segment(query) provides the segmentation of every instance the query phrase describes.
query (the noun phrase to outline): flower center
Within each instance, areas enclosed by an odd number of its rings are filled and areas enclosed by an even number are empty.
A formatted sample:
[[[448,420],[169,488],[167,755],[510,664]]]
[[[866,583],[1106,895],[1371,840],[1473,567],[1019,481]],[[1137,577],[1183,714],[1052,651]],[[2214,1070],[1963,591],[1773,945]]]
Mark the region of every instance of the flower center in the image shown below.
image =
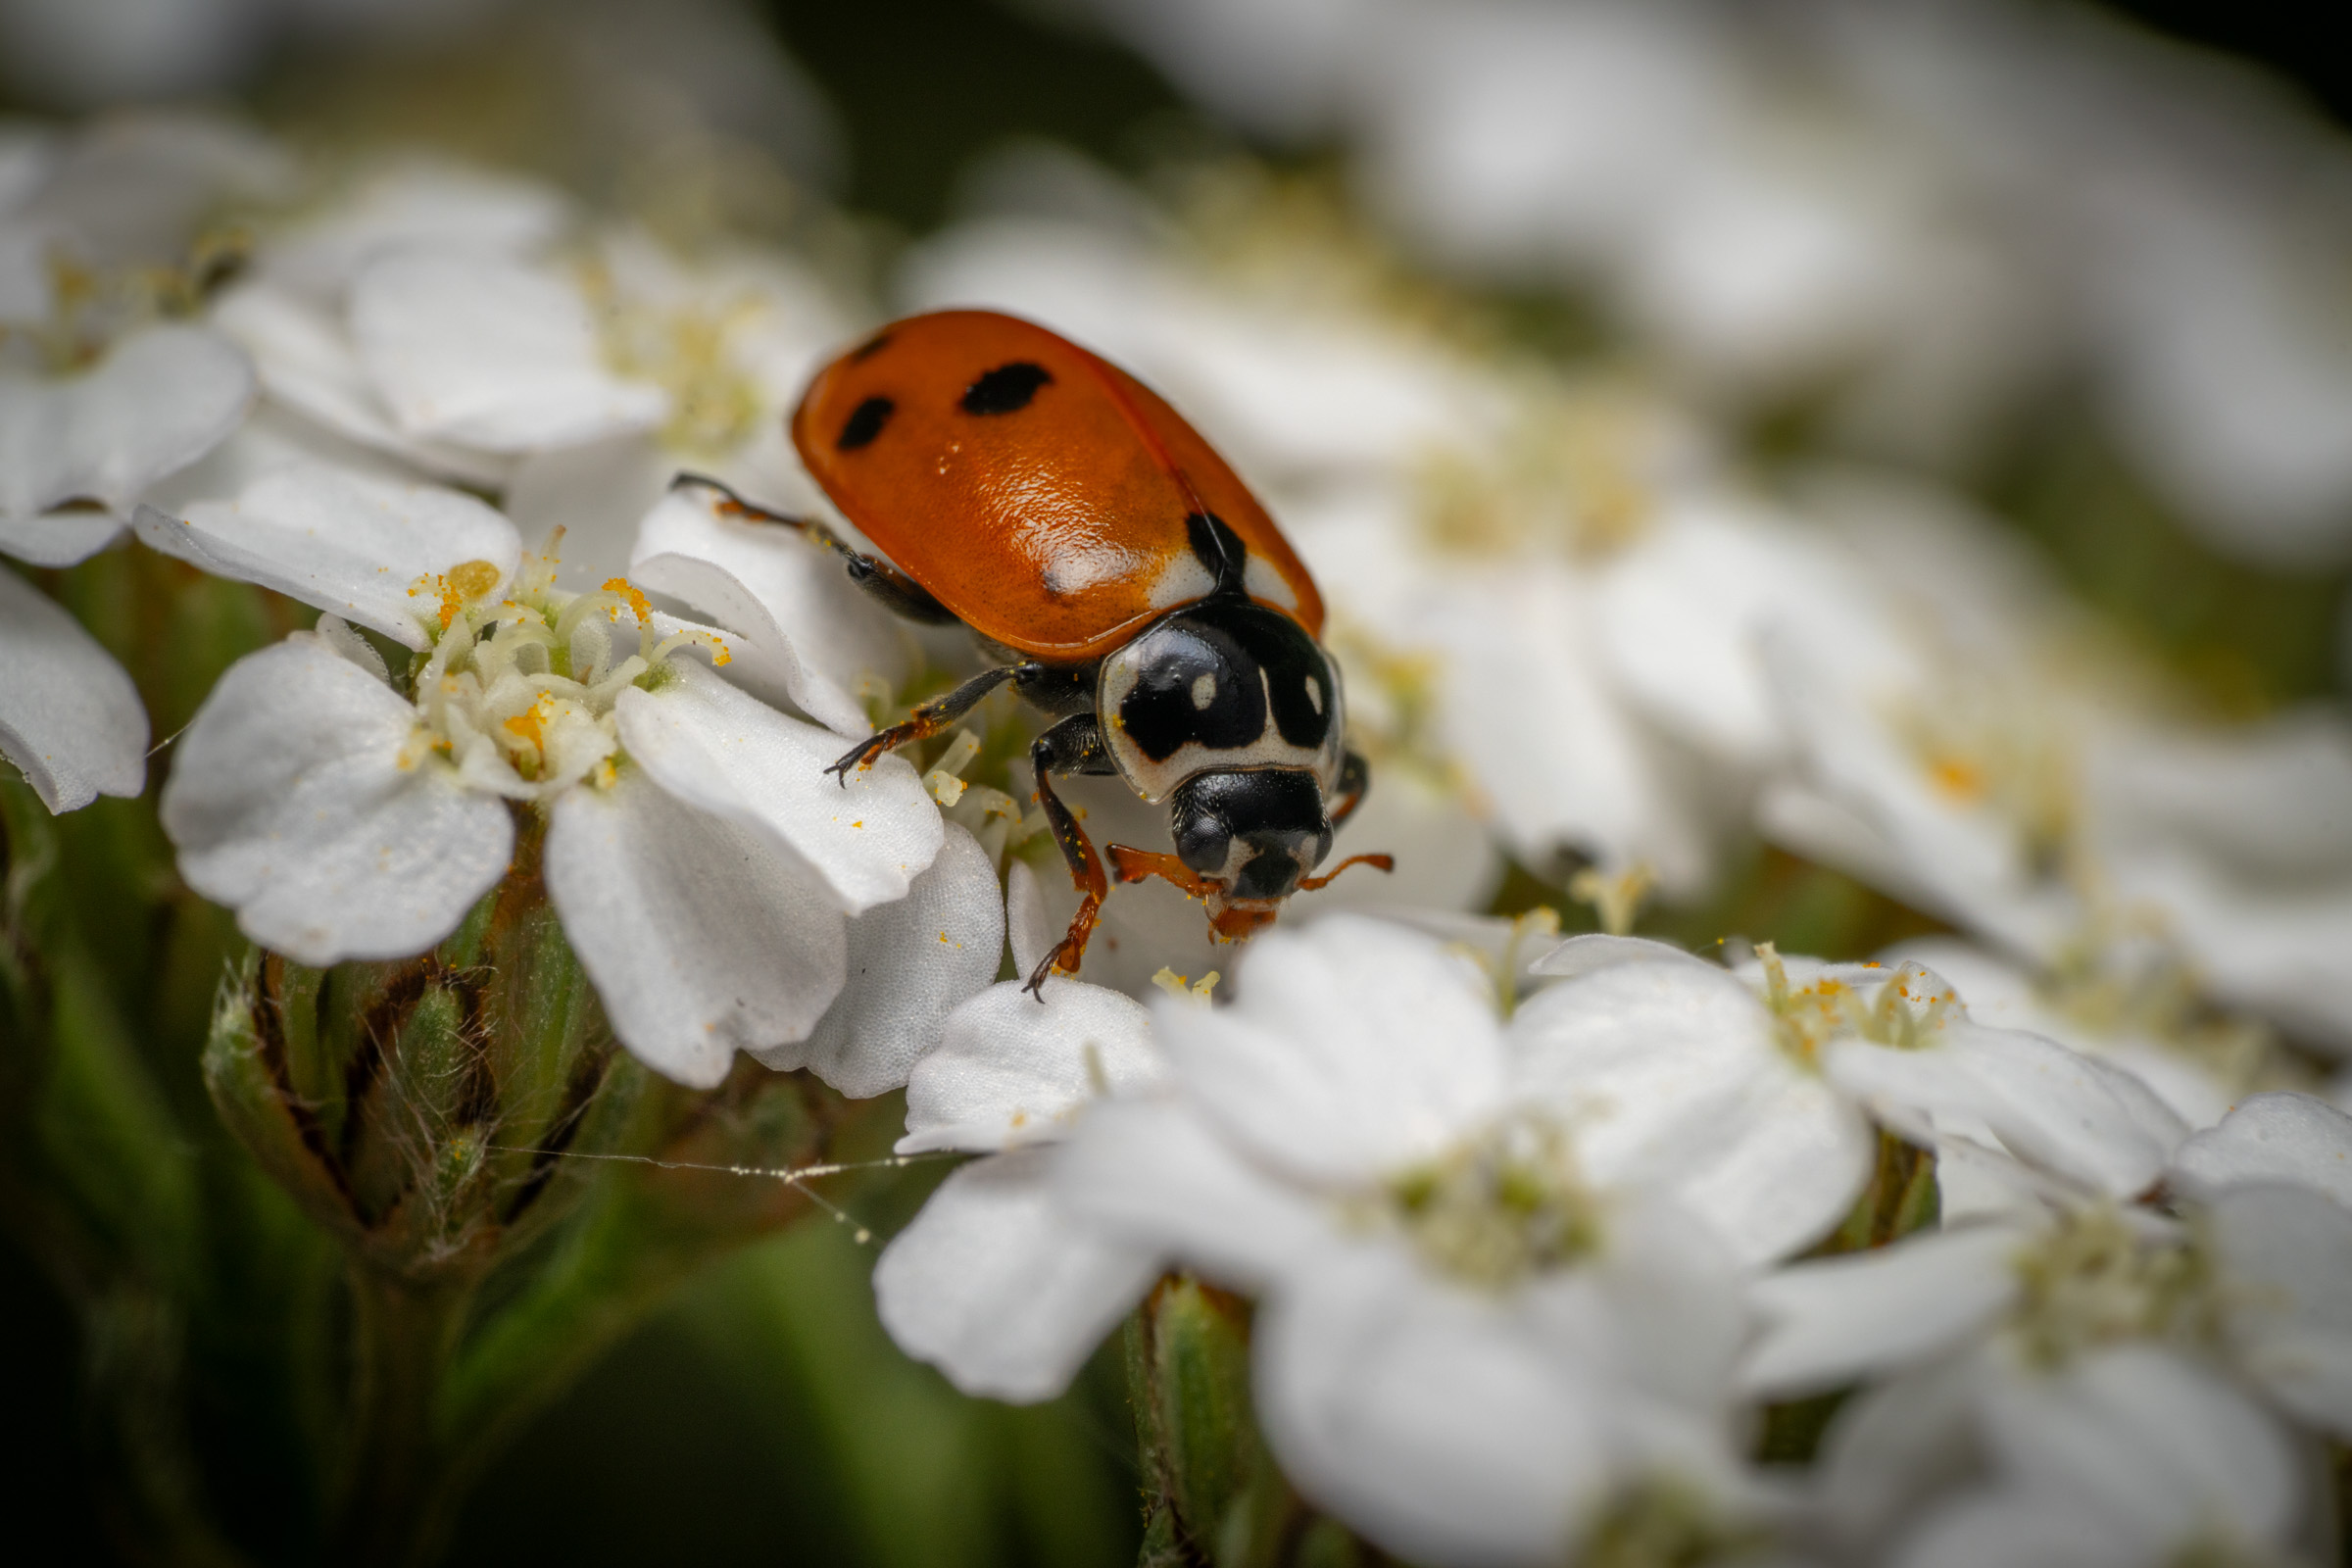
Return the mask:
[[[1443,553],[1490,557],[1540,551],[1591,563],[1620,554],[1647,531],[1652,517],[1660,433],[1645,409],[1630,397],[1600,392],[1570,393],[1548,388],[1533,393],[1515,428],[1491,451],[1476,455],[1457,450],[1436,453],[1421,466],[1419,518],[1424,537]]]
[[[1431,1160],[1405,1170],[1388,1181],[1384,1195],[1387,1217],[1400,1227],[1429,1264],[1441,1272],[1486,1289],[1502,1289],[1589,1254],[1599,1244],[1599,1203],[1582,1179],[1569,1139],[1556,1126],[1526,1116],[1508,1118]]]
[[[1691,1568],[1743,1555],[1742,1548],[1759,1544],[1751,1533],[1735,1528],[1697,1488],[1670,1477],[1659,1477],[1635,1485],[1619,1494],[1589,1526],[1585,1545],[1578,1558],[1588,1568]]]
[[[646,597],[624,579],[614,577],[594,593],[573,594],[555,588],[552,553],[531,562],[513,598],[491,599],[500,574],[488,562],[464,563],[443,576],[422,578],[410,592],[434,607],[425,623],[439,627],[433,646],[414,672],[413,689],[418,723],[411,744],[414,760],[427,753],[444,756],[473,787],[515,799],[541,799],[581,781],[610,784],[620,747],[613,712],[620,693],[632,686],[655,690],[668,679],[670,662],[686,646],[705,645],[717,664],[731,658],[720,638],[699,627],[661,636]]]
[[[2102,1207],[2063,1216],[2054,1228],[2014,1261],[2025,1295],[2011,1328],[2027,1360],[2051,1368],[2087,1349],[2126,1339],[2146,1338],[2207,1342],[2219,1334],[2212,1272],[2198,1249],[2185,1240],[2134,1229],[2115,1207]]]
[[[2106,937],[2103,921],[2094,919],[2090,933],[2034,983],[2039,1002],[2093,1035],[2112,1039],[2135,1035],[2194,1063],[2222,1085],[2236,1092],[2254,1088],[2273,1059],[2273,1035],[2260,1021],[2219,1014],[2204,1001],[2194,972],[2162,939],[2131,941],[2134,933],[2123,932],[2124,946]]]
[[[84,266],[60,249],[46,257],[50,305],[46,318],[0,321],[0,363],[16,363],[49,376],[71,375],[90,368],[123,336],[155,321],[193,316],[210,293],[237,270],[250,247],[250,236],[239,228],[221,228],[200,235],[182,266],[142,265],[96,269]]]
[[[1772,944],[1764,943],[1755,950],[1765,977],[1764,1003],[1775,1020],[1784,1050],[1806,1065],[1817,1063],[1821,1050],[1836,1038],[1855,1038],[1899,1050],[1919,1050],[1931,1046],[1957,1003],[1957,995],[1917,962],[1906,961],[1888,973],[1872,995],[1840,978],[1826,973],[1799,987],[1791,983],[1785,963]]]
[[[1931,702],[1907,702],[1893,711],[1891,719],[1931,796],[1958,811],[1988,811],[2012,823],[2021,839],[2027,869],[2039,880],[2067,874],[2075,858],[2077,816],[2074,750],[2051,724],[2036,720],[2048,716],[2030,695],[1965,679],[1951,684]]]
[[[727,347],[761,310],[756,299],[692,300],[660,306],[626,296],[604,267],[589,263],[578,270],[580,284],[598,323],[604,356],[614,372],[658,385],[671,396],[671,416],[659,434],[665,445],[684,457],[710,459],[731,452],[751,433],[763,409],[760,391]]]

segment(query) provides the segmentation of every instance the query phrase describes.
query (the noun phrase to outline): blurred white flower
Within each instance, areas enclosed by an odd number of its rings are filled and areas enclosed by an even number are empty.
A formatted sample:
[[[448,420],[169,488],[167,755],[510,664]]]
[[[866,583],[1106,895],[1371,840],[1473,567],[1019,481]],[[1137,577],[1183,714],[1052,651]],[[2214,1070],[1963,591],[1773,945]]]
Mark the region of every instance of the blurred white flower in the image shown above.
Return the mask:
[[[1768,1398],[1819,1391],[1873,1374],[1896,1373],[1841,1414],[1823,1451],[1821,1479],[1829,1527],[1858,1542],[1889,1533],[1940,1480],[1982,1473],[1994,1490],[1960,1495],[1922,1528],[1919,1561],[1954,1562],[1956,1519],[1977,1519],[1992,1541],[2013,1530],[2039,1539],[2106,1539],[2117,1562],[2173,1561],[2201,1529],[2221,1532],[2221,1544],[2283,1544],[2300,1521],[2302,1450],[2257,1400],[2321,1433],[2340,1436],[2352,1422],[2352,1210],[2317,1192],[2269,1179],[2200,1184],[2179,1171],[2172,1189],[2204,1192],[2180,1220],[2015,1180],[2007,1206],[1964,1225],[1913,1237],[1876,1253],[1794,1264],[1757,1284],[1753,1298],[1765,1328],[1743,1366],[1743,1386]],[[2095,1456],[2109,1483],[2078,1496],[2047,1483],[2073,1476]],[[2225,1433],[2231,1465],[2216,1473],[2197,1445]]]
[[[1055,1188],[1060,1150],[1084,1112],[1098,1098],[1148,1091],[1167,1076],[1144,1007],[1119,992],[1056,977],[1032,997],[1020,979],[999,983],[957,1006],[907,1081],[907,1133],[897,1145],[902,1154],[954,1149],[985,1155],[954,1173],[883,1252],[874,1272],[880,1319],[903,1350],[937,1367],[966,1393],[1025,1402],[1058,1396],[1106,1333],[1132,1308],[1162,1270],[1161,1256],[1073,1210]],[[1027,866],[1012,864],[1006,906],[1016,976],[1030,974],[1054,942]]]
[[[1684,1483],[1714,1500],[1738,1493],[1726,1443],[1724,1382],[1741,1334],[1735,1264],[1703,1225],[1658,1195],[1599,1178],[1584,1160],[1574,1106],[1553,1090],[1543,1032],[1500,1020],[1478,967],[1432,940],[1366,916],[1333,915],[1300,930],[1261,935],[1244,956],[1233,1006],[1160,1004],[1152,1027],[1175,1071],[1173,1094],[1123,1097],[1089,1108],[1060,1163],[1062,1200],[1260,1299],[1253,1326],[1257,1410],[1283,1468],[1309,1497],[1387,1548],[1433,1562],[1556,1561],[1647,1484]]]
[[[100,795],[136,796],[144,789],[149,719],[128,675],[71,613],[6,567],[0,567],[0,756],[17,765],[52,813],[77,809]]]
[[[2199,1561],[2297,1564],[2308,1499],[2301,1457],[2278,1422],[2212,1372],[2150,1348],[2124,1346],[2099,1351],[2043,1378],[1996,1381],[1980,1405],[1979,1426],[1990,1472],[1988,1483],[1935,1504],[1886,1559],[1905,1568],[2033,1568],[2057,1563],[2092,1568],[2160,1568]]]
[[[636,229],[609,228],[581,238],[576,216],[559,193],[516,177],[411,157],[390,159],[260,246],[255,276],[223,298],[220,320],[253,355],[271,399],[346,437],[446,477],[504,490],[517,525],[536,541],[561,524],[568,540],[559,581],[577,591],[623,567],[636,524],[681,467],[710,472],[772,501],[800,502],[811,493],[785,442],[784,416],[821,354],[848,334],[849,317],[810,270],[786,254],[740,246],[683,260]]]
[[[1866,660],[1791,624],[1774,635],[1766,655],[1795,747],[1794,768],[1762,796],[1758,820],[1766,836],[1952,921],[2039,970],[2146,971],[2150,948],[2214,1002],[2258,1012],[2333,1054],[2352,1050],[2352,983],[2339,959],[2352,910],[2352,724],[2319,708],[2234,728],[2192,725],[2170,716],[2145,680],[2101,657],[2030,567],[1987,528],[1884,488],[1844,490],[1838,504],[1863,514],[1845,535],[1867,557],[1908,635]]]
[[[261,473],[231,502],[196,503],[181,521],[145,510],[139,527],[149,542],[223,574],[263,583],[330,612],[318,629],[240,661],[213,691],[180,745],[162,813],[191,886],[232,907],[253,939],[306,963],[406,956],[432,946],[507,872],[516,843],[511,802],[533,804],[547,821],[541,875],[621,1041],[659,1070],[698,1086],[717,1083],[738,1048],[790,1057],[845,989],[852,918],[873,920],[858,936],[862,987],[899,984],[903,971],[944,965],[948,991],[988,977],[967,954],[999,945],[994,873],[978,854],[944,855],[940,816],[904,761],[881,764],[841,786],[822,771],[856,737],[790,717],[718,677],[689,650],[725,664],[738,645],[719,631],[659,614],[625,579],[581,596],[554,587],[545,562],[525,563],[512,523],[482,504],[456,493],[300,463]],[[796,687],[786,695],[822,706],[770,618],[740,644]],[[876,1074],[844,1055],[846,1036],[812,1044],[813,1065],[863,1086]],[[416,654],[400,682],[341,616]],[[919,928],[885,908],[912,892],[923,901]],[[865,1041],[893,1022],[885,1008],[852,1033]],[[906,1040],[872,1039],[905,1066]]]
[[[0,551],[44,565],[69,565],[115,542],[140,495],[153,483],[198,461],[240,424],[255,393],[254,373],[244,355],[201,320],[211,270],[231,243],[208,225],[222,206],[281,193],[289,174],[283,152],[232,122],[200,116],[150,114],[105,120],[62,140],[0,212]]]

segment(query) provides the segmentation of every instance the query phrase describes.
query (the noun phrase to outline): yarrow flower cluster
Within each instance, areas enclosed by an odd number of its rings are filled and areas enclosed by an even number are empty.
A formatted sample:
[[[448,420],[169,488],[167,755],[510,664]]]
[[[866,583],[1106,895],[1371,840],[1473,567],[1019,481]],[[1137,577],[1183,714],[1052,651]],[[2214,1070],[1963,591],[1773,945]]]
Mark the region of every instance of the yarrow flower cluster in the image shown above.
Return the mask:
[[[2352,548],[2352,360],[2305,320],[2336,237],[2275,163],[2341,181],[2344,149],[2267,103],[2196,132],[2229,87],[2102,23],[2006,8],[1790,4],[1771,28],[1728,5],[1354,3],[1180,8],[1097,0],[1102,20],[1255,135],[1343,148],[1351,186],[1228,161],[1133,183],[1060,150],[992,153],[948,222],[860,299],[815,245],[668,232],[643,210],[406,144],[325,159],[220,117],[146,110],[0,134],[0,751],[51,814],[152,793],[160,881],[232,912],[249,952],[223,997],[285,1012],[256,973],[443,963],[496,905],[548,920],[596,1023],[716,1127],[785,1072],[821,1078],[807,1124],[903,1089],[902,1157],[958,1157],[872,1269],[888,1336],[970,1396],[1055,1399],[1123,1322],[1145,1343],[1172,1292],[1203,1291],[1248,1348],[1247,1396],[1215,1462],[1148,1442],[1153,1509],[1196,1506],[1183,1464],[1233,1469],[1263,1436],[1288,1543],[1326,1526],[1425,1563],[2317,1563],[2341,1546],[2352,1352],[2352,719],[2313,682],[2231,709],[2074,600],[1975,482],[2026,411],[2071,398],[2093,469],[2216,552],[2276,568],[2341,563]],[[1009,693],[869,767],[828,768],[1000,651],[894,619],[821,548],[730,491],[858,538],[799,462],[786,423],[812,369],[892,313],[956,306],[1018,312],[1134,370],[1233,460],[1314,573],[1371,792],[1330,854],[1393,853],[1396,873],[1304,894],[1244,950],[1215,945],[1175,884],[1114,888],[1081,973],[1029,985],[1075,906]],[[201,617],[90,610],[128,561],[167,607],[232,592],[272,621],[169,718],[147,714]],[[1160,844],[1167,822],[1116,776],[1057,781],[1097,843]],[[318,1083],[268,1059],[284,1144],[324,1161]],[[1241,1514],[1175,1520],[1169,1553],[1237,1561]],[[490,1135],[452,1111],[417,1167],[477,1170]],[[551,1097],[549,1162],[603,1102],[588,1071]],[[1147,1430],[1188,1388],[1137,1387]]]

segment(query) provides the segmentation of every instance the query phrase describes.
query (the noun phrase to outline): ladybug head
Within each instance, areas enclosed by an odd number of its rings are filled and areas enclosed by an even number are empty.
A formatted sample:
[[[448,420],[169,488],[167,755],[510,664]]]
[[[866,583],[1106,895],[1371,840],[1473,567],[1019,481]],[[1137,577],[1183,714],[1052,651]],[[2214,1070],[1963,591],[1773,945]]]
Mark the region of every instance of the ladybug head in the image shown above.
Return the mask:
[[[1314,774],[1300,767],[1204,771],[1180,786],[1170,798],[1170,824],[1179,859],[1203,879],[1217,883],[1224,903],[1264,906],[1270,919],[1273,906],[1290,896],[1329,853],[1334,836],[1323,794]]]

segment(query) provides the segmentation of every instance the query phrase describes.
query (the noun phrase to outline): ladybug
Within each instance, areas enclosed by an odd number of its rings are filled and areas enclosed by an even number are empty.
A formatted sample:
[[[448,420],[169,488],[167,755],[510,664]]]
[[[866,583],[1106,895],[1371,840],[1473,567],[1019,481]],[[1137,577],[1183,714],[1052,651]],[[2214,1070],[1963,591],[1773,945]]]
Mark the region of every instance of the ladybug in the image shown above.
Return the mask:
[[[1052,782],[1057,775],[1119,775],[1147,802],[1167,804],[1175,854],[1108,845],[1109,864],[1122,884],[1159,876],[1205,903],[1216,938],[1238,941],[1271,921],[1292,892],[1318,888],[1358,860],[1391,869],[1390,856],[1359,856],[1313,875],[1370,782],[1366,760],[1347,748],[1340,673],[1317,640],[1325,613],[1314,582],[1262,506],[1200,434],[1163,400],[1123,370],[1036,323],[991,311],[950,311],[911,317],[882,328],[816,373],[791,419],[791,436],[810,474],[887,560],[858,552],[817,520],[770,513],[697,475],[676,482],[713,489],[725,513],[794,528],[844,557],[851,577],[893,612],[920,622],[965,624],[994,662],[989,668],[862,742],[828,769],[843,779],[887,751],[942,732],[1004,683],[1054,719],[1031,747],[1038,797],[1082,899],[1066,934],[1027,980],[1037,994],[1050,974],[1076,972],[1109,886],[1102,860]]]

